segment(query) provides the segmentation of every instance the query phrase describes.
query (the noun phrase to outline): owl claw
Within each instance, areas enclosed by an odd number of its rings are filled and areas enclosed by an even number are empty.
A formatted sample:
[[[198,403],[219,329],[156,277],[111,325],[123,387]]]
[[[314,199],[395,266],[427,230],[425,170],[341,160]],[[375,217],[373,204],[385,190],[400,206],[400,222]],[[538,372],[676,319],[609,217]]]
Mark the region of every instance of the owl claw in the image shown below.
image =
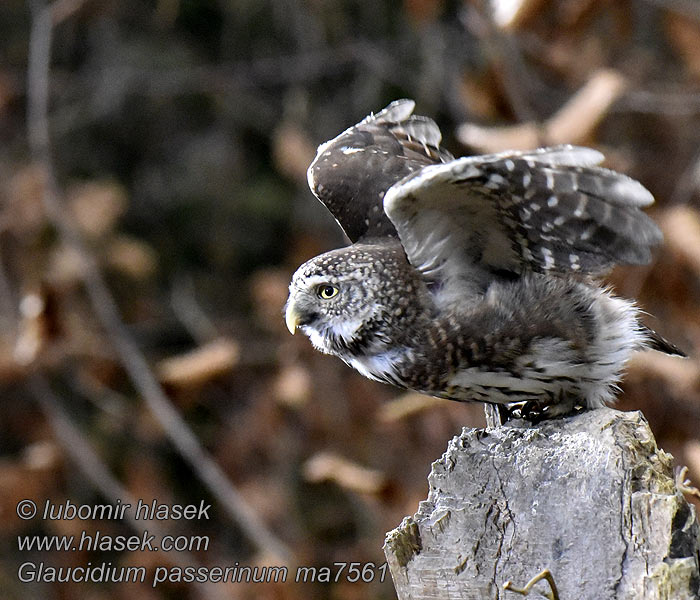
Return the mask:
[[[555,403],[548,402],[540,400],[530,400],[513,407],[509,409],[509,418],[519,418],[528,421],[533,424],[537,424],[545,420],[576,414],[584,409],[576,399],[561,398]]]

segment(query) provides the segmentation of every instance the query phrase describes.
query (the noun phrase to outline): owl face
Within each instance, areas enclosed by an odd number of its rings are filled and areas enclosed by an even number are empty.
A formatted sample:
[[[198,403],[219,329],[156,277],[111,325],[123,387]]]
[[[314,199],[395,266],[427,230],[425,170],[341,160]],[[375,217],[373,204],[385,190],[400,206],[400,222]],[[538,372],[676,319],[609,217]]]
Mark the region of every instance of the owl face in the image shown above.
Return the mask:
[[[301,266],[293,276],[285,312],[286,324],[292,334],[298,327],[309,337],[316,348],[330,354],[338,344],[347,345],[355,338],[363,324],[372,319],[379,306],[374,297],[372,281],[377,278],[376,265],[352,248],[344,248],[315,257]]]

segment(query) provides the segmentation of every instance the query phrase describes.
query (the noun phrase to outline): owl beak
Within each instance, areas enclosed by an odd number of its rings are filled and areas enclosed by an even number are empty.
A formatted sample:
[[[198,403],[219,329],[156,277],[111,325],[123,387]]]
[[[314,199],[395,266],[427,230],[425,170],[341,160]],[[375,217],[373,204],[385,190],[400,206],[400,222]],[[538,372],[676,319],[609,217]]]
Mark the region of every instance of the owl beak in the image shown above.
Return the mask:
[[[301,317],[294,302],[290,301],[286,308],[285,317],[285,321],[288,329],[293,336],[301,321]]]

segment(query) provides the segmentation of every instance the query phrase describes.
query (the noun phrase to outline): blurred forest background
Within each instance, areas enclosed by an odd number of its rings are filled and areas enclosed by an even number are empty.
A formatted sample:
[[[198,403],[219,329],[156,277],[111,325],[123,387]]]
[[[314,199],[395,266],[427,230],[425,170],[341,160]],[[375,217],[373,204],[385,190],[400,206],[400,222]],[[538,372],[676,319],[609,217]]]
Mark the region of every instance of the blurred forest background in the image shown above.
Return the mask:
[[[341,231],[307,188],[305,172],[317,145],[398,97],[416,98],[417,112],[437,119],[449,150],[464,154],[566,142],[590,145],[605,152],[608,166],[637,177],[658,199],[651,212],[667,236],[652,266],[614,270],[608,281],[624,296],[636,298],[649,315],[648,323],[692,355],[686,362],[650,352],[631,363],[618,408],[644,411],[661,446],[700,483],[700,4],[692,0],[157,0],[58,0],[48,8],[40,1],[2,0],[0,8],[0,588],[7,599],[313,598],[343,600],[394,598],[391,580],[370,583],[163,585],[19,583],[16,569],[27,560],[58,567],[110,561],[115,565],[332,565],[333,561],[383,564],[382,537],[426,497],[429,467],[461,427],[483,425],[482,407],[423,398],[367,381],[336,360],[314,352],[305,336],[289,336],[281,316],[290,277],[301,261],[345,243]],[[91,504],[133,499],[213,505],[209,521],[140,524],[163,533],[211,536],[209,550],[184,553],[18,552],[18,534],[140,533],[133,522],[19,520],[15,505],[22,498]]]

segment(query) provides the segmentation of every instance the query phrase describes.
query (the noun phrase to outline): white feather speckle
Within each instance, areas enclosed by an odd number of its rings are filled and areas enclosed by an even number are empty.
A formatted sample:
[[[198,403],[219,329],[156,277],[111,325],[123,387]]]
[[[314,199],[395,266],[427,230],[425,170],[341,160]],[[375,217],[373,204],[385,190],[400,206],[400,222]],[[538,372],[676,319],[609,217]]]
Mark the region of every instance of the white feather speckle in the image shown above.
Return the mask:
[[[344,146],[340,148],[341,152],[346,155],[353,154],[359,152],[361,152],[365,149],[361,148],[358,148],[346,146]]]
[[[574,212],[574,216],[578,217],[579,218],[583,216],[588,202],[588,197],[586,196],[581,196],[579,203],[577,207]]]
[[[587,228],[580,234],[580,238],[581,240],[585,240],[589,239],[596,229],[596,226],[592,225]]]
[[[555,265],[555,261],[553,257],[552,253],[550,249],[546,247],[542,247],[541,252],[543,256],[544,262],[544,267],[547,269],[551,268]]]

